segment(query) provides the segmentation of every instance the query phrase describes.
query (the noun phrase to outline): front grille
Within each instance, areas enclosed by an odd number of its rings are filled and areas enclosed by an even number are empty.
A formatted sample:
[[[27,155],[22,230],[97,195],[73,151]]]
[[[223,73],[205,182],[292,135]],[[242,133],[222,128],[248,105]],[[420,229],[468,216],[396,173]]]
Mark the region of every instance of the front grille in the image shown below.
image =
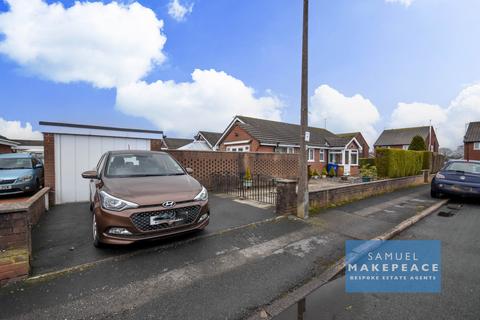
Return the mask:
[[[197,219],[200,212],[201,206],[190,206],[187,207],[171,209],[156,211],[136,213],[137,214],[132,215],[131,219],[133,223],[139,230],[144,231],[153,231],[160,230],[182,226],[187,225],[193,223]],[[156,221],[164,221],[166,222],[154,225],[150,225],[150,218],[154,216],[160,216]],[[175,219],[183,219],[179,221],[168,224],[167,222]]]
[[[17,180],[15,179],[10,179],[6,180],[0,180],[0,185],[7,184],[11,184],[15,182]]]

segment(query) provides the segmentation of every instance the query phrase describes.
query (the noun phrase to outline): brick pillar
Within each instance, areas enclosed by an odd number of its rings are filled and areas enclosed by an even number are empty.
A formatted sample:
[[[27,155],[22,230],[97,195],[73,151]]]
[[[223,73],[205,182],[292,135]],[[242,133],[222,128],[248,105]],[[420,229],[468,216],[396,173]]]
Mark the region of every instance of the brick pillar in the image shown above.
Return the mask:
[[[50,133],[44,133],[44,166],[45,186],[50,188],[49,199],[49,205],[51,206],[55,205],[55,151],[54,138],[54,134]]]
[[[296,191],[297,181],[295,180],[279,179],[277,182],[277,194],[276,213],[279,215],[285,215],[296,214],[297,208],[297,195]]]
[[[150,150],[153,151],[161,151],[162,143],[163,143],[161,139],[151,139],[150,142]]]

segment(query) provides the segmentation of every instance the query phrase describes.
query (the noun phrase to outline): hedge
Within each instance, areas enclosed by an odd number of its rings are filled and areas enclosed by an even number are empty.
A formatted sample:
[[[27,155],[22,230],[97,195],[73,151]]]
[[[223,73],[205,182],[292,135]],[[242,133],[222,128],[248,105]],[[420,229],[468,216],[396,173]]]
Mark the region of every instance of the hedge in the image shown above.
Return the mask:
[[[424,152],[395,149],[378,148],[376,151],[376,163],[378,176],[383,177],[394,178],[417,175],[420,174],[424,164]]]
[[[374,158],[360,158],[359,161],[360,168],[368,166],[376,166],[376,159]]]

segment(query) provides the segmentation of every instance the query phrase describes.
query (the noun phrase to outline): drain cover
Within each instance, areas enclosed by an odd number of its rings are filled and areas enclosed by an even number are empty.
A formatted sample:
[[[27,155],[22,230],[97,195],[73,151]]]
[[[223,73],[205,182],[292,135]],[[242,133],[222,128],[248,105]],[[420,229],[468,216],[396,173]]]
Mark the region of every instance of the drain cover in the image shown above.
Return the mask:
[[[440,211],[438,214],[438,216],[445,217],[451,217],[455,215],[456,214],[451,211]]]

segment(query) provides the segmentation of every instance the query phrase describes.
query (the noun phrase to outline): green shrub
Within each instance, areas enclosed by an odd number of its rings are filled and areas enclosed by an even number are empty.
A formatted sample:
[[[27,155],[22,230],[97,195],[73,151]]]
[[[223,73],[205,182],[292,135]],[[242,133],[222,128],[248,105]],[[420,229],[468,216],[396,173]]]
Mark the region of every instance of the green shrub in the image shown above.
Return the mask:
[[[409,147],[409,150],[416,151],[426,151],[427,149],[427,147],[424,140],[421,136],[418,135],[413,137]]]
[[[244,176],[245,181],[246,180],[250,180],[252,179],[251,172],[249,167],[247,167],[246,172]]]
[[[327,176],[328,175],[326,167],[323,167],[322,172],[322,176]]]
[[[378,178],[377,177],[377,168],[378,167],[374,166],[367,165],[360,168],[360,173],[362,177],[370,177],[374,179]]]
[[[316,168],[315,170],[314,168],[313,172],[313,176],[319,176],[319,174]]]
[[[378,176],[383,177],[393,178],[417,175],[420,174],[423,167],[424,159],[424,152],[396,149],[379,148],[375,151],[377,156],[376,160]]]
[[[376,159],[374,158],[361,158],[360,157],[359,162],[360,167],[369,166],[376,166]]]
[[[329,175],[330,177],[334,177],[336,174],[334,167],[332,166],[329,171]]]
[[[309,166],[307,167],[308,173],[308,178],[311,178],[313,176],[313,172],[312,171],[311,166]]]

